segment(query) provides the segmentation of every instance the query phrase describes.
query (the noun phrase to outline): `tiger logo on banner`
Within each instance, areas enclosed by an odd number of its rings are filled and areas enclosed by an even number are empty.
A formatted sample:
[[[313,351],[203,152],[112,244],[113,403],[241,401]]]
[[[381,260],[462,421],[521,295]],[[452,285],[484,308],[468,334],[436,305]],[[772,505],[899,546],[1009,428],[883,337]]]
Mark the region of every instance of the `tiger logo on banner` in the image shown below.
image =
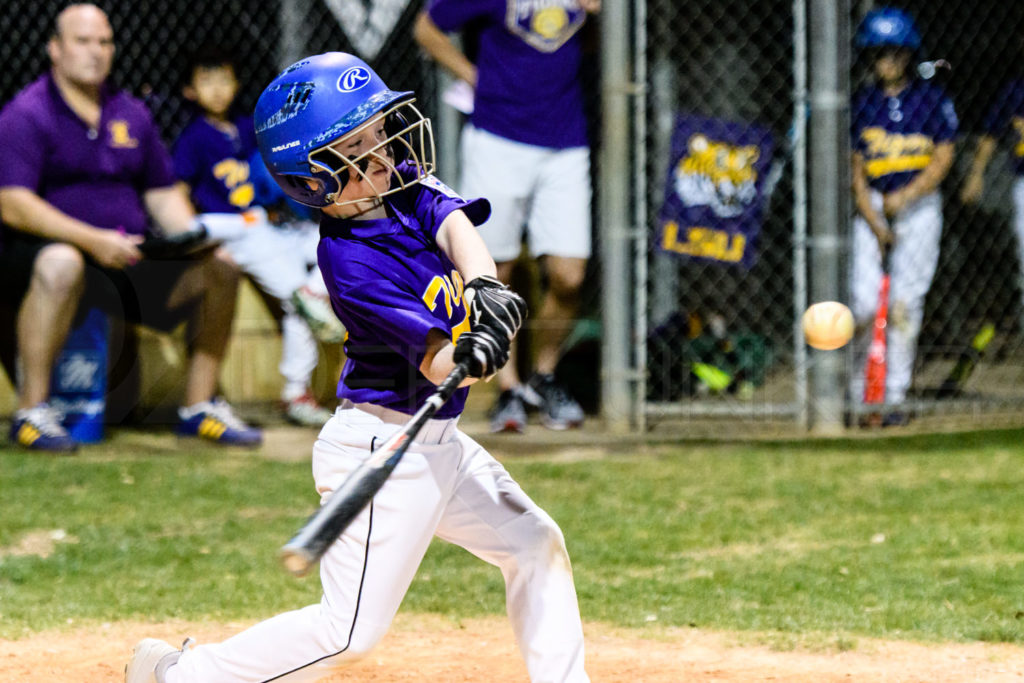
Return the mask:
[[[760,125],[695,116],[679,115],[672,141],[672,152],[660,222],[661,231],[659,245],[662,250],[687,258],[736,265],[749,269],[755,263],[765,201],[764,184],[774,147],[771,133]]]

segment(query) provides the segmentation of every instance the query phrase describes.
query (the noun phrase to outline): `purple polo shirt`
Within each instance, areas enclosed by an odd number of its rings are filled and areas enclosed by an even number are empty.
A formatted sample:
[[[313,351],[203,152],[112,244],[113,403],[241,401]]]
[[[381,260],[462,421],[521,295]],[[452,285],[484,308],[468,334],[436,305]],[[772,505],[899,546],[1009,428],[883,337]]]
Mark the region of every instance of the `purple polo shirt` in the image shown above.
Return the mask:
[[[250,175],[249,161],[256,149],[255,133],[251,116],[240,116],[233,121],[235,132],[228,132],[214,125],[203,115],[196,115],[179,136],[172,150],[173,165],[177,176],[190,186],[193,201],[201,212],[237,213],[250,207],[255,198],[255,190]]]
[[[0,113],[0,147],[4,158],[0,166],[0,187],[18,186],[31,189],[64,213],[97,227],[111,229],[122,228],[127,234],[143,234],[149,222],[140,194],[145,190],[173,185],[175,181],[169,156],[148,110],[143,103],[124,92],[105,85],[102,92],[100,125],[94,132],[72,111],[60,95],[51,75],[47,72],[20,92]]]
[[[486,221],[491,209],[485,199],[467,202],[432,176],[422,183],[387,198],[388,218],[369,220],[336,219],[325,216],[321,219],[318,261],[335,311],[347,330],[346,360],[338,386],[337,397],[359,403],[368,402],[412,415],[437,388],[419,372],[428,332],[435,328],[453,340],[469,327],[461,275],[435,242],[437,231],[448,214],[461,208],[476,226]],[[458,416],[463,410],[469,388],[460,389],[436,414],[440,419]]]
[[[428,15],[441,30],[454,33],[470,24],[479,29],[478,80],[471,123],[476,127],[514,141],[549,148],[562,149],[587,145],[586,122],[579,73],[581,57],[580,29],[587,18],[577,0],[548,0],[540,4],[534,0],[430,0]]]

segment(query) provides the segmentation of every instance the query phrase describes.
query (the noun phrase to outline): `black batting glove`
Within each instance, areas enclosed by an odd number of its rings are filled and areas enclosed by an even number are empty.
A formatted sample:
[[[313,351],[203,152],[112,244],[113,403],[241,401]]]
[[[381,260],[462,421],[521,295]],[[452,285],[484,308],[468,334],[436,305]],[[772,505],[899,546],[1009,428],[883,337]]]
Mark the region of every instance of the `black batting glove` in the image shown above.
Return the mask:
[[[465,287],[465,296],[470,318],[471,329],[476,329],[480,326],[487,326],[501,331],[511,340],[516,335],[527,315],[527,306],[523,298],[506,285],[497,279],[489,276],[479,276],[470,281]]]
[[[484,378],[494,375],[509,359],[511,339],[505,335],[504,331],[485,325],[481,325],[461,334],[458,339],[453,355],[454,361],[458,364],[468,359],[469,377]]]

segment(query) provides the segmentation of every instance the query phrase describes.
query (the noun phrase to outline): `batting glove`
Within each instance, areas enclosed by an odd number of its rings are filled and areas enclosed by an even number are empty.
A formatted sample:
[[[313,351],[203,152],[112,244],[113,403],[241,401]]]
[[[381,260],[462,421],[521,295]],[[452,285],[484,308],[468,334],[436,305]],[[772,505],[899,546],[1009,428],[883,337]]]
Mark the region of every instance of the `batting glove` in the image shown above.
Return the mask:
[[[469,377],[482,378],[493,376],[508,361],[510,352],[510,340],[502,330],[498,330],[486,325],[481,325],[461,334],[455,346],[453,357],[457,364],[468,359]]]
[[[479,326],[489,326],[504,333],[510,340],[515,337],[527,314],[527,306],[523,298],[498,279],[488,276],[479,276],[470,281],[465,287],[465,295],[470,318],[471,329],[475,329]]]

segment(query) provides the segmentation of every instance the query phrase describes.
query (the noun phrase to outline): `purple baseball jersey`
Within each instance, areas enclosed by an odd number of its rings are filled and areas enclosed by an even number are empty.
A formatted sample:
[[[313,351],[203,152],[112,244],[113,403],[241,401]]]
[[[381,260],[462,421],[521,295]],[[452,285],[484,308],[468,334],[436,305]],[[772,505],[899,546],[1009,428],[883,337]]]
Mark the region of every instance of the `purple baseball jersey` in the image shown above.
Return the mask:
[[[1006,84],[999,92],[983,124],[983,130],[992,137],[1008,140],[1011,146],[1011,156],[1014,173],[1018,175],[1024,175],[1024,79],[1016,79]]]
[[[862,88],[854,95],[851,115],[853,149],[863,155],[868,182],[871,187],[883,193],[892,192],[907,184],[928,165],[937,144],[952,141],[958,130],[958,119],[952,102],[940,86],[923,80],[914,80],[896,97],[889,97],[878,87],[873,85]]]
[[[586,20],[586,13],[575,0],[430,0],[428,15],[441,30],[452,33],[470,25],[479,30],[478,79],[471,122],[474,126],[511,140],[541,147],[562,149],[587,145],[586,124],[579,74],[581,55],[580,29]]]
[[[338,386],[337,397],[358,403],[368,402],[412,415],[437,388],[418,371],[426,350],[427,333],[435,328],[454,341],[469,328],[461,275],[435,242],[436,234],[444,219],[454,210],[462,210],[476,226],[485,222],[491,210],[486,200],[467,201],[432,176],[421,183],[386,198],[388,218],[365,220],[339,219],[322,216],[317,260],[331,297],[332,306],[348,332],[345,348],[347,358]],[[435,415],[439,418],[457,417],[463,410],[468,388],[459,390]],[[403,164],[399,169],[407,177],[411,173]]]
[[[145,190],[172,186],[175,182],[170,157],[148,110],[142,102],[124,92],[105,85],[102,91],[100,124],[94,131],[68,107],[48,72],[20,92],[0,113],[0,149],[4,150],[3,162],[0,166],[0,187],[20,186],[31,189],[64,213],[100,228],[121,229],[130,234],[143,234],[149,221],[140,195]]]
[[[203,115],[196,115],[180,134],[172,150],[174,169],[179,178],[190,186],[193,201],[201,212],[237,213],[248,208],[254,203],[254,186],[250,177],[249,160],[256,148],[254,127],[251,116],[240,116],[233,121],[235,130],[225,130],[216,126]]]

